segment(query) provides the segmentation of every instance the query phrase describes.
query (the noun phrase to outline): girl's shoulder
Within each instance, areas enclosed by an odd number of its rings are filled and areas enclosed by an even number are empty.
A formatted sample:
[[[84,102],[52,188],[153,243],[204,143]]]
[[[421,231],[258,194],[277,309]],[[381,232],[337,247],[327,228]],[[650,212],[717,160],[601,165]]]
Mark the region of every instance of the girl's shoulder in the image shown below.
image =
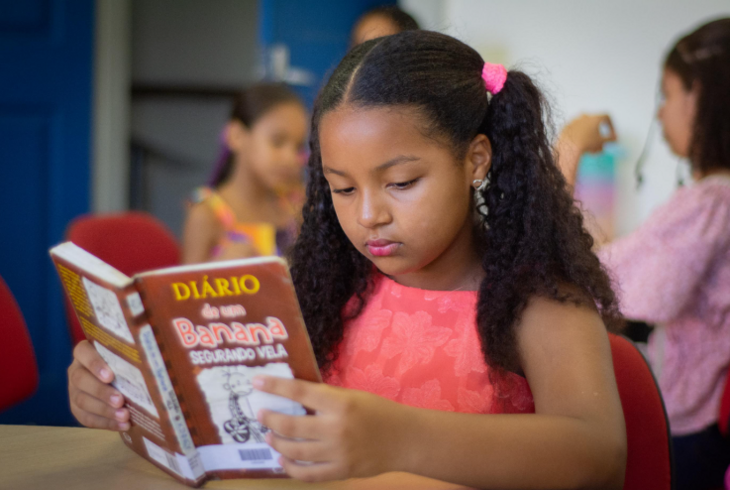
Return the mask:
[[[197,188],[192,192],[188,204],[193,208],[202,208],[207,210],[226,228],[230,228],[236,225],[236,220],[235,214],[231,208],[216,190],[206,186]]]
[[[678,200],[701,203],[719,200],[724,201],[730,199],[730,174],[720,174],[706,177],[690,185],[680,188],[674,195],[672,200]]]

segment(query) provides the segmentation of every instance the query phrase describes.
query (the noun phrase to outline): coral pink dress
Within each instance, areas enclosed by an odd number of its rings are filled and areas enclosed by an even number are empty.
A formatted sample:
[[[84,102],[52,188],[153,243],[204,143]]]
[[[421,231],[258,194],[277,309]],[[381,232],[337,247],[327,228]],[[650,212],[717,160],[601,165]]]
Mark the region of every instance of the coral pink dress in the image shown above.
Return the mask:
[[[374,289],[361,315],[346,324],[344,338],[339,347],[339,356],[332,371],[324,380],[329,384],[367,391],[404,404],[422,408],[469,413],[534,413],[534,403],[526,379],[513,373],[499,376],[486,365],[482,351],[475,320],[477,291],[432,291],[405,287],[378,273],[375,278]]]

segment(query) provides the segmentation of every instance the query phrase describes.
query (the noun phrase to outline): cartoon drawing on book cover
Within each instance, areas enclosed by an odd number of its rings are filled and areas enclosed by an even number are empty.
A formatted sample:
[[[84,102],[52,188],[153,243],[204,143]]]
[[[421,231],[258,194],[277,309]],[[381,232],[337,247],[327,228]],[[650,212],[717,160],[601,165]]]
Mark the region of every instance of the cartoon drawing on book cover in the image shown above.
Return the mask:
[[[251,439],[257,442],[264,442],[264,435],[269,429],[262,425],[254,417],[248,397],[253,392],[252,381],[245,374],[233,372],[224,373],[228,379],[223,388],[229,390],[229,407],[232,418],[224,423],[224,429],[237,443],[244,443]]]
[[[270,430],[258,422],[256,418],[257,411],[264,408],[293,415],[302,415],[306,413],[301,405],[286,399],[254,390],[252,384],[253,376],[264,374],[288,378],[294,378],[289,365],[285,363],[271,363],[267,365],[255,367],[239,366],[216,367],[203,369],[197,377],[198,383],[205,395],[213,421],[218,428],[222,443],[265,443],[265,434]]]

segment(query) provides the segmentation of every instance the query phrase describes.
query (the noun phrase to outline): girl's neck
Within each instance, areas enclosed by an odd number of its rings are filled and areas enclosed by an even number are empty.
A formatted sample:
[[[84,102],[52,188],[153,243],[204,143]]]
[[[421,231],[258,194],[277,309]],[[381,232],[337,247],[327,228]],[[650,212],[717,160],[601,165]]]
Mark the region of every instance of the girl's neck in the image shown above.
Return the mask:
[[[232,196],[236,201],[248,203],[252,205],[259,204],[276,199],[276,193],[267,187],[265,183],[253,172],[249,163],[242,159],[235,162],[233,172],[229,180],[223,187],[222,192],[234,195]]]

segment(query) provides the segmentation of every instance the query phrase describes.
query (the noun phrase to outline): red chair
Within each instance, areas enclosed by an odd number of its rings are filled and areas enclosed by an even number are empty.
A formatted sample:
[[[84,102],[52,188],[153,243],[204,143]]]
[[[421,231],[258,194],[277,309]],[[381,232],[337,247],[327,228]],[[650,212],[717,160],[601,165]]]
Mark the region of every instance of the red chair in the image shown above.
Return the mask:
[[[131,211],[117,214],[103,215],[87,215],[74,219],[67,228],[66,238],[129,276],[144,271],[180,264],[180,249],[174,236],[159,220],[144,212]],[[85,338],[75,313],[67,301],[66,308],[73,344],[77,343]]]
[[[0,343],[0,412],[30,397],[35,391],[38,385],[39,378],[36,360],[30,337],[22,314],[15,299],[4,280],[0,277],[0,311],[3,315],[2,324],[3,339]]]
[[[621,336],[609,334],[615,374],[625,417],[627,437],[627,463],[624,490],[672,490],[672,460],[671,437],[664,403],[653,375],[645,359],[631,341]]]
[[[730,374],[726,379],[723,391],[719,413],[718,422],[719,429],[722,435],[726,437],[730,436]]]

